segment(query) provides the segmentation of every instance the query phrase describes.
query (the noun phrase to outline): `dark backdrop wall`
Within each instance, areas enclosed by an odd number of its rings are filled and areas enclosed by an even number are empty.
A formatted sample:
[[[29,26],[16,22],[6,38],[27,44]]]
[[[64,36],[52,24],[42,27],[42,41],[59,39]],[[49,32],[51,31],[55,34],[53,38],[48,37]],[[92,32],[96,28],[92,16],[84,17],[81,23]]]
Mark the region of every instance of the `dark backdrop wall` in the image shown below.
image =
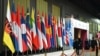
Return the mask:
[[[59,0],[45,0],[48,1],[48,9],[49,7],[48,11],[51,15],[52,11],[52,4],[54,4],[58,6],[60,6],[61,11],[61,15],[60,13],[61,17],[69,16],[73,14],[77,19],[82,18],[86,19],[87,20],[92,19],[90,18],[95,18],[94,15],[93,15],[86,11],[82,8],[81,8],[78,6],[77,6],[74,4],[66,0],[67,1]]]
[[[3,49],[4,51],[3,40],[3,35],[4,25],[4,21],[6,18],[6,10],[7,0],[0,0],[0,53]]]
[[[1,31],[0,29],[0,51],[2,48],[2,15],[3,17],[2,13],[2,9],[0,9],[0,19],[1,17],[0,21],[0,25],[1,23],[0,27]],[[2,0],[0,0],[0,8],[2,8]]]

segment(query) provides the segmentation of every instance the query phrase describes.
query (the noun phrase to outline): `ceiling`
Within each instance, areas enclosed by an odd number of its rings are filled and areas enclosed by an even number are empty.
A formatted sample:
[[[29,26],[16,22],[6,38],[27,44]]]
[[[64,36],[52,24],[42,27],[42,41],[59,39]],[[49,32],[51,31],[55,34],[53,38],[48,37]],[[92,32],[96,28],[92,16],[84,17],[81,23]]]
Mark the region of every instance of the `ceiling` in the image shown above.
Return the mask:
[[[68,3],[68,1],[83,9],[92,15],[100,19],[100,0],[55,0],[55,1],[59,1],[65,3],[65,5],[67,1]],[[54,1],[54,0],[53,0],[53,1]]]
[[[96,17],[100,18],[100,0],[68,0],[69,1],[78,6],[81,8],[82,8],[88,12]],[[65,0],[63,0],[65,1],[67,1]]]

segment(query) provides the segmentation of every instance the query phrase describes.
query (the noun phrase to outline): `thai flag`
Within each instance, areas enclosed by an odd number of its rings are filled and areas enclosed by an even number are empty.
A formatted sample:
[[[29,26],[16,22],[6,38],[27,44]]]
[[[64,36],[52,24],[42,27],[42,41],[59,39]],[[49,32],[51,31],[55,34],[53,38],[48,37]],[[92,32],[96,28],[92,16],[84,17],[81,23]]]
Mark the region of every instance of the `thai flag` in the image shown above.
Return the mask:
[[[45,30],[46,26],[45,28],[45,22],[44,13],[42,13],[41,22],[41,31],[43,43],[44,50],[45,49],[49,48],[48,47],[46,36],[46,28]]]

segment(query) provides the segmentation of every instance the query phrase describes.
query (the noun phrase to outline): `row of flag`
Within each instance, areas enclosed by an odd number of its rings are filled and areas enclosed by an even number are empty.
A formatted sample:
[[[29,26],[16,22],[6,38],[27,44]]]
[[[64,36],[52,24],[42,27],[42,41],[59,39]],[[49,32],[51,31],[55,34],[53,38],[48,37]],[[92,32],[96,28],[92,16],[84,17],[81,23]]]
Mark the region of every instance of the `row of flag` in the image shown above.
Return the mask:
[[[69,37],[66,31],[67,31],[65,26],[67,26],[67,28],[71,28],[70,25],[71,24],[64,24],[66,23],[65,20],[66,19],[55,18],[57,17],[53,16],[42,13],[42,16],[40,16],[40,12],[38,11],[36,15],[36,19],[34,15],[35,11],[32,7],[31,15],[30,16],[29,9],[27,9],[27,12],[25,16],[24,9],[22,6],[22,11],[19,10],[21,10],[18,4],[17,9],[17,10],[15,9],[14,2],[12,4],[12,8],[10,12],[10,5],[9,0],[8,0],[7,11],[5,26],[3,40],[4,43],[11,51],[13,54],[16,50],[16,52],[24,52],[28,50],[32,51],[33,50],[39,50],[52,48],[57,47],[55,48],[59,47],[63,47],[63,45],[67,45],[70,44]]]

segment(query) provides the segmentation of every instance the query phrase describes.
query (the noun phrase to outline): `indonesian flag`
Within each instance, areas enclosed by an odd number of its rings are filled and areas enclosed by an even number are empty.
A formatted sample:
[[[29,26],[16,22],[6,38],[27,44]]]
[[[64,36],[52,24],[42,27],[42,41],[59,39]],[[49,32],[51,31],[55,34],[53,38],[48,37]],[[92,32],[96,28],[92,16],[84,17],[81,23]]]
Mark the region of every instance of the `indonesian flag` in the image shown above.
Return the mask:
[[[62,47],[63,46],[62,41],[62,31],[60,19],[59,17],[58,22],[58,46]]]

